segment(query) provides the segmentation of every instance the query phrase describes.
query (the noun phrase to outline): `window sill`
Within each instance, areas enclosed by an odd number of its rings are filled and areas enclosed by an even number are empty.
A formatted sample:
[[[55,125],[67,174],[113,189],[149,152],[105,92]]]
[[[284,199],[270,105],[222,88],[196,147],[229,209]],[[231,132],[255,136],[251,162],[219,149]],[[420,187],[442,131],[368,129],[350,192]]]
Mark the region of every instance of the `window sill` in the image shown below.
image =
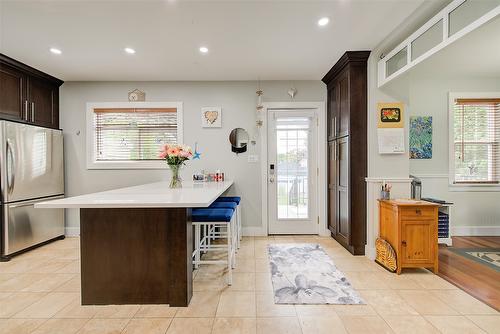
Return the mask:
[[[500,185],[498,184],[487,185],[481,184],[449,184],[449,191],[452,192],[500,192]]]
[[[165,161],[159,161],[128,161],[118,162],[114,161],[106,162],[101,161],[99,162],[92,161],[87,163],[87,170],[130,170],[135,169],[150,170],[155,169],[157,170],[162,169],[166,169],[167,165]]]

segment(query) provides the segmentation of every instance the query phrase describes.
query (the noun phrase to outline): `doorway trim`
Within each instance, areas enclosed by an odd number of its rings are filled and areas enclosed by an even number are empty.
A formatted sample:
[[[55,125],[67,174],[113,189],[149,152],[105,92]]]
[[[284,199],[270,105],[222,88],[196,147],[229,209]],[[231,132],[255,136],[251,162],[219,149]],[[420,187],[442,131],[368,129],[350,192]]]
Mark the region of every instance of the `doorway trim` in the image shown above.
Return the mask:
[[[326,185],[327,176],[326,163],[327,150],[326,129],[326,102],[268,102],[263,104],[262,116],[263,124],[260,128],[261,146],[261,164],[262,218],[262,231],[263,235],[269,235],[268,206],[268,120],[268,112],[274,110],[288,110],[292,111],[295,109],[305,110],[304,109],[316,110],[318,123],[317,140],[318,174],[316,191],[317,211],[319,222],[318,234],[322,236],[330,236],[330,232],[327,227],[327,202],[327,188],[320,185]]]

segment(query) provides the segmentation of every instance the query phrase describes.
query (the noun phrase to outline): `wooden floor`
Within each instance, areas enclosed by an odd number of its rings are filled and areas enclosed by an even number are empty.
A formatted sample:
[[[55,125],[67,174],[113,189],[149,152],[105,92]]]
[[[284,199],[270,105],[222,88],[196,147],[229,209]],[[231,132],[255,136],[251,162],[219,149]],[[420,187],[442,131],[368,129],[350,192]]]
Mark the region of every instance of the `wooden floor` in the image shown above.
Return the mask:
[[[440,245],[439,254],[439,276],[445,279],[487,304],[499,311],[500,311],[500,273],[489,267],[452,252],[445,246]],[[453,237],[453,248],[500,248],[500,237]]]

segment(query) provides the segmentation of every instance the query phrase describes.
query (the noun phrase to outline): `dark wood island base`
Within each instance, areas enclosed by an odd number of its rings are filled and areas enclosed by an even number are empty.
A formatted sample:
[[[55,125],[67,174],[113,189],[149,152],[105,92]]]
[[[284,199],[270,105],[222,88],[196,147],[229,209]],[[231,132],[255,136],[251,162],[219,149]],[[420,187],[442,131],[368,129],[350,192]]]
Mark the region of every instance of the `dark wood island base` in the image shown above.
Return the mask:
[[[192,295],[192,234],[191,209],[187,208],[80,208],[81,275],[81,296],[83,305],[142,304],[168,304],[172,306],[188,306]]]

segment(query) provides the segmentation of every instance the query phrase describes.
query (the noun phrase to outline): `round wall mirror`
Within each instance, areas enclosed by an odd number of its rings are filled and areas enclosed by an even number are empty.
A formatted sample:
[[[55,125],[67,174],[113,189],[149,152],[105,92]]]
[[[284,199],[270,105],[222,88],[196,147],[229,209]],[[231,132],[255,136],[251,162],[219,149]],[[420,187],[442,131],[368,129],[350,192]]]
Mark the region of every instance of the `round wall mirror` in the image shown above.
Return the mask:
[[[232,150],[233,152],[237,153],[241,153],[246,152],[248,143],[249,141],[249,136],[246,130],[242,128],[236,128],[231,131],[231,132],[229,136],[229,140],[231,144]]]

